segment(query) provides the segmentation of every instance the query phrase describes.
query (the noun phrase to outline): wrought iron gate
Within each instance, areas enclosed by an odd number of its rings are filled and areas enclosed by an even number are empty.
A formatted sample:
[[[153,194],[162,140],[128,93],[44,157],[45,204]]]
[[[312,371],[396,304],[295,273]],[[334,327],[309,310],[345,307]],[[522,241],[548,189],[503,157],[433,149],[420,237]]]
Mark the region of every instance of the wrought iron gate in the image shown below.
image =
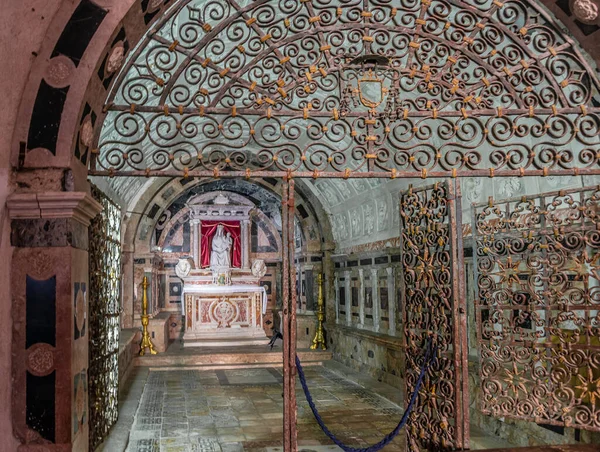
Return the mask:
[[[103,210],[90,224],[89,233],[89,266],[90,272],[89,321],[90,329],[89,360],[89,371],[90,437],[90,450],[94,450],[106,436],[111,426],[116,422],[118,415],[118,367],[121,261],[121,250],[120,235],[121,225],[120,210],[110,199],[94,186],[92,186],[92,196],[102,204]]]
[[[556,425],[600,431],[600,186],[561,191],[500,201],[489,200],[488,204],[473,206],[473,227],[476,249],[477,292],[476,311],[481,362],[480,369],[482,390],[481,408],[484,413]]]
[[[297,452],[297,408],[295,387],[296,383],[296,307],[297,303],[295,259],[295,205],[294,180],[284,180],[282,195],[283,268],[283,314],[284,334],[283,367],[284,409],[284,435],[283,442],[285,451]]]
[[[423,360],[423,352],[429,336],[437,350],[436,360],[429,369],[419,393],[419,397],[407,424],[408,451],[437,450],[469,448],[466,326],[460,192],[457,180],[401,192],[400,207],[402,226],[401,234],[403,323],[406,350],[405,359],[406,402],[414,391]]]

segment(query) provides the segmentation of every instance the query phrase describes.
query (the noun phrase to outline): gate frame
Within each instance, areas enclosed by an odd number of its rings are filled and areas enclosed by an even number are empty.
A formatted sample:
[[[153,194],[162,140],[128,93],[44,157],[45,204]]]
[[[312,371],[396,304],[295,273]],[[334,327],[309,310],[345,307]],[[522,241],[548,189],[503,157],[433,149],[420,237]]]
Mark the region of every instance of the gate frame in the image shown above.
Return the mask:
[[[282,226],[283,238],[282,242],[283,250],[283,291],[283,381],[284,413],[283,423],[284,433],[283,442],[285,451],[297,452],[297,405],[295,388],[296,384],[296,336],[297,332],[296,311],[297,298],[295,280],[296,280],[294,235],[295,205],[295,184],[293,180],[284,177],[282,199]]]
[[[458,180],[447,179],[431,185],[416,187],[409,186],[408,190],[402,190],[399,197],[401,221],[400,227],[403,231],[402,202],[404,195],[426,192],[437,189],[440,185],[444,186],[447,194],[446,200],[448,213],[446,222],[436,224],[444,224],[448,227],[449,249],[451,262],[452,312],[452,325],[453,341],[451,354],[454,367],[454,398],[455,410],[454,423],[456,430],[456,442],[450,448],[469,449],[470,441],[470,430],[468,376],[467,316],[465,290],[464,259],[464,251],[462,233],[462,210],[460,184]],[[407,326],[406,292],[403,259],[402,259],[400,284],[401,290],[401,299],[403,310],[402,338],[405,354],[408,347]],[[407,381],[408,365],[405,359],[405,408],[408,401],[411,389]],[[411,416],[407,425],[407,450],[411,450],[410,438],[412,434],[410,425],[415,419]],[[404,245],[404,238],[401,231],[400,236],[400,247],[402,256]],[[431,368],[426,375],[431,375]],[[422,386],[420,392],[426,391]]]

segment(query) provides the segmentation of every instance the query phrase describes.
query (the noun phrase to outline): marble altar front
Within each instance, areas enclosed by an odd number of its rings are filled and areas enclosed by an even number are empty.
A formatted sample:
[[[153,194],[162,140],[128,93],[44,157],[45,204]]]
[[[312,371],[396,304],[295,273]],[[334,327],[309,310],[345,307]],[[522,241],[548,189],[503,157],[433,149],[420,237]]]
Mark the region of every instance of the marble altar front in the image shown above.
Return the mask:
[[[187,287],[184,292],[186,325],[184,339],[184,346],[216,346],[227,345],[260,344],[265,343],[266,336],[263,326],[262,317],[266,310],[266,294],[264,288],[257,286],[226,286],[222,287],[209,285],[207,286]]]

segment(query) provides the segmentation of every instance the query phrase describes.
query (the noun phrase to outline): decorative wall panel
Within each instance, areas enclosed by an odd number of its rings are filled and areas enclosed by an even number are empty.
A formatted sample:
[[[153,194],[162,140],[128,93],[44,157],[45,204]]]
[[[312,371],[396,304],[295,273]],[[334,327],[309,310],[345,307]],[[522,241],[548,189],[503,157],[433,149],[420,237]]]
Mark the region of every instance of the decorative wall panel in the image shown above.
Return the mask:
[[[600,431],[600,186],[562,191],[500,201],[489,200],[488,204],[475,206],[473,227],[476,246],[477,295],[476,308],[483,394],[480,407],[485,414],[528,420],[540,423]]]
[[[454,181],[416,189],[411,188],[400,195],[402,276],[401,304],[403,308],[403,325],[406,344],[405,375],[406,392],[405,401],[409,400],[415,388],[429,337],[436,350],[436,358],[427,372],[419,393],[419,397],[407,424],[408,451],[469,449],[466,325],[461,238],[459,234],[461,206]]]
[[[89,265],[90,272],[89,307],[90,344],[89,349],[89,399],[90,449],[95,450],[96,446],[104,439],[112,425],[116,422],[118,414],[118,364],[121,264],[121,253],[120,232],[121,224],[120,209],[105,195],[95,187],[92,187],[92,196],[102,204],[103,210],[90,224],[89,234],[90,238]]]

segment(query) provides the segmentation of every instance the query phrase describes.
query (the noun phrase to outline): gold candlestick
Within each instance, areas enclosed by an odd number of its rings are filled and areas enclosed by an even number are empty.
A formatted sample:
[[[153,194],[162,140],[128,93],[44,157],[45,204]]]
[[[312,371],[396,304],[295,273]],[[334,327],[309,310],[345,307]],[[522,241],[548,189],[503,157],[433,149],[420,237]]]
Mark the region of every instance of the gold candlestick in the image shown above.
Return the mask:
[[[324,308],[323,302],[322,281],[322,276],[320,273],[318,276],[318,284],[319,288],[318,295],[318,301],[317,316],[318,322],[316,331],[315,336],[309,349],[315,350],[320,346],[322,350],[327,350],[323,332]]]
[[[148,281],[146,276],[144,276],[142,284],[143,291],[142,308],[142,313],[141,317],[142,321],[142,340],[140,344],[140,350],[139,355],[141,356],[145,355],[145,349],[149,348],[151,354],[153,355],[158,354],[154,347],[151,341],[148,331],[147,327],[149,323],[149,317],[147,311],[147,295]]]

